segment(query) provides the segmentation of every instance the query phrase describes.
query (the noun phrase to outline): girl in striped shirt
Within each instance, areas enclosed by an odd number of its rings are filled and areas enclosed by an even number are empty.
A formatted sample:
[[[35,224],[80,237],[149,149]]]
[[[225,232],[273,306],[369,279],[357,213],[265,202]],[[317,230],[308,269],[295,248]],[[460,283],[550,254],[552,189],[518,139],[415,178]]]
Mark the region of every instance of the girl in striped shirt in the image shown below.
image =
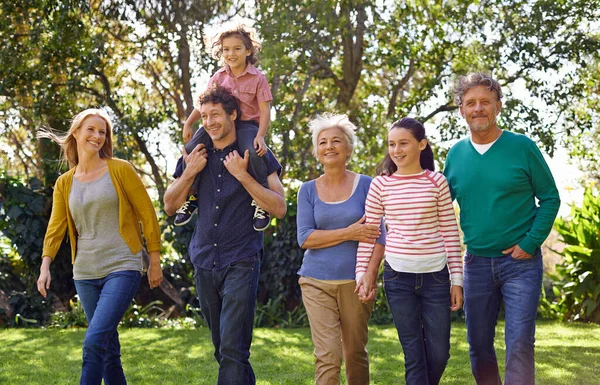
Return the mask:
[[[425,129],[421,123],[411,118],[405,118],[394,123],[388,133],[388,153],[377,169],[378,176],[372,181],[365,205],[366,223],[377,224],[384,217],[388,229],[385,249],[384,286],[405,358],[405,376],[407,385],[438,384],[444,371],[450,352],[450,312],[460,309],[463,301],[462,290],[463,275],[460,239],[448,183],[442,174],[434,171],[433,153],[425,137]],[[366,270],[374,248],[374,243],[360,242],[357,253],[356,276],[362,276]],[[362,285],[368,288],[374,284],[363,280]]]

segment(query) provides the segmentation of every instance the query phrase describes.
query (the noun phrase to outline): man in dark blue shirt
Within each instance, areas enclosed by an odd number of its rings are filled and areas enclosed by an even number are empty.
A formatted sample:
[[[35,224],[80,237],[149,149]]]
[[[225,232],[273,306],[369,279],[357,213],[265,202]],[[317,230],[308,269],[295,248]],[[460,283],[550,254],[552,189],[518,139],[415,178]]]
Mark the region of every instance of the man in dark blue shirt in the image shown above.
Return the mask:
[[[254,199],[259,206],[278,218],[282,218],[286,212],[284,190],[278,175],[281,171],[281,166],[270,151],[265,156],[269,188],[262,187],[247,171],[249,158],[248,150],[242,158],[238,152],[235,123],[240,114],[238,102],[225,88],[217,87],[208,90],[198,98],[202,122],[213,143],[212,149],[201,144],[188,154],[183,155],[186,166],[184,171],[180,161],[174,175],[175,179],[164,194],[165,212],[169,215],[174,215],[176,211],[186,200],[196,174],[200,173],[200,181],[197,187],[198,211],[197,224],[189,246],[189,253],[195,272],[195,282],[202,313],[210,329],[216,357],[219,364],[218,384],[255,384],[255,376],[249,361],[250,349],[261,256],[263,251],[263,233],[253,229],[253,208],[250,203]]]

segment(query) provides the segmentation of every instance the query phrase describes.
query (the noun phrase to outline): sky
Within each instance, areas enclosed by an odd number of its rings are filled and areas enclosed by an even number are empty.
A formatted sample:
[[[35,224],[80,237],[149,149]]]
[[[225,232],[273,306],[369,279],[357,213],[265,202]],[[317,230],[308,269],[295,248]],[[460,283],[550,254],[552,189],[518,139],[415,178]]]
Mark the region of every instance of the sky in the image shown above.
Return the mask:
[[[583,188],[580,181],[583,175],[576,165],[571,164],[566,149],[560,146],[555,152],[553,159],[544,153],[544,156],[550,168],[555,179],[561,200],[561,206],[558,215],[562,217],[568,216],[570,212],[570,203],[580,204],[583,199]]]

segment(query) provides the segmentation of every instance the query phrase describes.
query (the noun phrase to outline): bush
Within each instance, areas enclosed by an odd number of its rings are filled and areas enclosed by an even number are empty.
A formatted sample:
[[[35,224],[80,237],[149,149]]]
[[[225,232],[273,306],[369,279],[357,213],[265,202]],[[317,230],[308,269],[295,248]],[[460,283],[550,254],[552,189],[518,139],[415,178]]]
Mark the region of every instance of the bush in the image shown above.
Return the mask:
[[[302,263],[304,252],[298,245],[296,220],[297,212],[297,189],[288,186],[286,199],[287,205],[287,214],[282,220],[273,220],[273,225],[267,229],[265,236],[265,248],[259,281],[259,303],[266,304],[269,300],[278,301],[284,304],[286,310],[292,310],[301,304],[301,296],[297,273]]]
[[[26,185],[20,180],[0,173],[0,230],[10,245],[3,245],[0,266],[0,288],[6,291],[16,316],[9,326],[41,326],[49,320],[51,308],[50,304],[52,297],[66,306],[75,293],[72,277],[72,267],[69,247],[64,241],[51,267],[52,277],[60,277],[60,279],[54,279],[48,300],[44,300],[38,292],[36,282],[39,271],[43,241],[52,205],[52,187],[43,188],[41,180],[33,178]]]
[[[561,236],[566,246],[560,254],[565,258],[556,268],[557,273],[553,277],[552,298],[548,299],[548,294],[544,293],[542,304],[542,309],[547,313],[553,313],[565,320],[586,321],[600,323],[600,195],[588,188],[584,194],[584,199],[581,207],[572,206],[570,220],[558,218],[555,223],[555,228]]]
[[[50,302],[46,300],[40,295],[31,295],[29,291],[13,291],[9,293],[9,303],[13,310],[14,316],[9,321],[8,326],[15,327],[39,327],[45,324],[50,319]],[[33,289],[37,292],[37,289]]]
[[[52,314],[50,321],[49,328],[68,328],[79,327],[83,328],[88,326],[87,320],[82,306],[76,295],[70,302],[70,310],[65,312],[59,311]]]

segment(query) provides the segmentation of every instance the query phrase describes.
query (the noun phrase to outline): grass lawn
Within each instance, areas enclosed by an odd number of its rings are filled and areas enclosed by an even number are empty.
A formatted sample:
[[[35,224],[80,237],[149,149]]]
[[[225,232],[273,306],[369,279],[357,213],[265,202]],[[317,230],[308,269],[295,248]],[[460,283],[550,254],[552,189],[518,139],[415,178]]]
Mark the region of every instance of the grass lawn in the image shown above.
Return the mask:
[[[124,367],[130,385],[167,384],[216,384],[217,365],[213,357],[213,350],[207,328],[193,330],[143,329],[120,329]],[[12,385],[21,384],[78,384],[81,361],[81,346],[85,330],[0,329],[0,384]],[[600,383],[600,326],[592,325],[539,322],[537,331],[536,358],[537,383],[544,385],[594,385]],[[313,357],[309,329],[255,329],[251,360],[256,373],[258,384],[313,384]],[[372,326],[370,330],[371,384],[404,384],[403,356],[394,326]],[[461,323],[453,324],[451,357],[441,384],[473,384],[470,368],[465,326]],[[502,371],[504,362],[503,323],[497,329],[497,350]]]

